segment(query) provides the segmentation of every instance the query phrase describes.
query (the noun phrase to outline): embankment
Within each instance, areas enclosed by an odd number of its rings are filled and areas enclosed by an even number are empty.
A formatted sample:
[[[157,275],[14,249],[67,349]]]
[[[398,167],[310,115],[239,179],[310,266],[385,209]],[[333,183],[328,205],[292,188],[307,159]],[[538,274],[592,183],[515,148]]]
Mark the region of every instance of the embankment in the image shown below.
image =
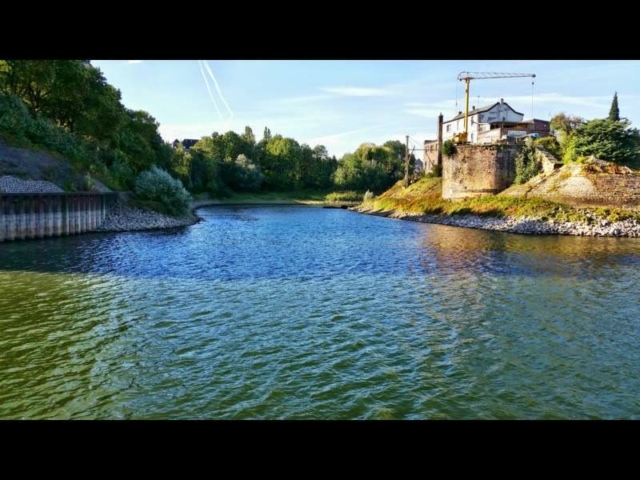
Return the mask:
[[[612,201],[606,204],[601,196],[599,206],[563,203],[564,197],[554,196],[554,200],[523,195],[530,190],[526,185],[517,187],[523,194],[517,196],[515,188],[509,195],[491,195],[457,201],[443,200],[440,193],[442,186],[440,179],[432,179],[426,178],[405,189],[399,183],[375,199],[369,200],[351,209],[357,212],[420,222],[532,235],[575,235],[579,236],[640,237],[640,213],[637,206],[617,207],[618,203]],[[534,184],[541,180],[537,178],[530,182]],[[566,176],[566,171],[558,173]]]

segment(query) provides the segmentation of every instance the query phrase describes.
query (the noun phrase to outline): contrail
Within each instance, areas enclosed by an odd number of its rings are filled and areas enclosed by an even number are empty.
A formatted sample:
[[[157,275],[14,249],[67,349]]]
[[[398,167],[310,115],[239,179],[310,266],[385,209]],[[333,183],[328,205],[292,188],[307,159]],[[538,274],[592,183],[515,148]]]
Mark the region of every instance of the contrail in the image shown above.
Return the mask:
[[[232,111],[226,101],[222,93],[217,81],[210,68],[207,62],[206,61],[202,61],[206,67],[208,72],[210,76],[213,80],[214,84],[221,99],[224,104],[229,112],[231,116],[230,118],[231,118],[235,117]]]
[[[199,64],[201,72],[211,99],[213,99],[212,100],[219,115],[220,119],[222,119],[222,115],[220,110],[210,88],[210,87],[202,66],[203,61],[199,59]]]

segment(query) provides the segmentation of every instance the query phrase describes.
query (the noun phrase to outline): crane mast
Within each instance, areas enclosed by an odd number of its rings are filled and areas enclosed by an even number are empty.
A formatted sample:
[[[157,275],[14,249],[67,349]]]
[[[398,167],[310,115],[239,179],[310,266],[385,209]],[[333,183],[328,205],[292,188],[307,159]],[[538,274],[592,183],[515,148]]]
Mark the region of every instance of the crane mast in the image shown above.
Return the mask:
[[[464,131],[458,134],[454,138],[455,143],[467,143],[468,127],[469,101],[469,95],[470,81],[480,79],[512,78],[527,77],[535,78],[536,74],[526,73],[516,73],[494,72],[471,72],[463,71],[458,74],[457,79],[465,82],[465,104]]]

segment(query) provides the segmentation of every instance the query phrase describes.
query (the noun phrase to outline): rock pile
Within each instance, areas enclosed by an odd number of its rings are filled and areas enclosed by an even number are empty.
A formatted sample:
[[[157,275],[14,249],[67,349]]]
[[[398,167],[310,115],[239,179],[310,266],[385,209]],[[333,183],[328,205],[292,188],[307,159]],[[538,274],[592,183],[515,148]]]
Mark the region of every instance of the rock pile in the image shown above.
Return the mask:
[[[470,228],[490,230],[531,235],[564,235],[614,237],[640,237],[640,222],[630,219],[613,222],[593,218],[588,222],[579,222],[550,220],[546,221],[533,218],[506,218],[484,217],[473,215],[457,215],[453,216],[441,215],[431,215],[409,214],[390,212],[379,213],[362,210],[352,209],[364,213],[425,223],[431,223]]]
[[[0,176],[0,193],[60,193],[64,192],[61,188],[50,182],[46,181],[24,180],[11,176],[6,175],[4,176]]]
[[[168,228],[186,226],[196,223],[198,219],[192,215],[185,216],[184,218],[174,218],[154,211],[132,207],[120,202],[111,209],[98,229],[100,231],[131,231],[153,229]]]

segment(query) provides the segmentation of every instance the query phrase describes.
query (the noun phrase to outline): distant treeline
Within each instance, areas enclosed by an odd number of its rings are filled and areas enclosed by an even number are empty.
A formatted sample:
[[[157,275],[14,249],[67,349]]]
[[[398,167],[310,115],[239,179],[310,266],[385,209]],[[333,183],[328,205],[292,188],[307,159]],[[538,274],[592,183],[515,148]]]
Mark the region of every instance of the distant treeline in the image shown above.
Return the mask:
[[[379,194],[403,176],[405,148],[400,141],[389,141],[380,146],[362,143],[354,153],[346,154],[339,160],[328,155],[327,149],[322,145],[310,146],[278,134],[274,135],[265,127],[262,139],[257,141],[250,126],[241,134],[231,131],[204,137],[192,148],[186,151],[180,146],[176,149],[162,139],[158,131],[159,124],[147,111],[127,109],[122,103],[120,91],[108,83],[101,71],[86,60],[0,60],[0,137],[9,144],[30,148],[41,148],[65,156],[79,170],[117,190],[133,190],[138,176],[155,165],[167,171],[193,193],[206,192],[214,196],[223,196],[231,192],[267,190],[272,191],[287,191],[304,189],[372,191]],[[75,185],[76,190],[87,186]]]

